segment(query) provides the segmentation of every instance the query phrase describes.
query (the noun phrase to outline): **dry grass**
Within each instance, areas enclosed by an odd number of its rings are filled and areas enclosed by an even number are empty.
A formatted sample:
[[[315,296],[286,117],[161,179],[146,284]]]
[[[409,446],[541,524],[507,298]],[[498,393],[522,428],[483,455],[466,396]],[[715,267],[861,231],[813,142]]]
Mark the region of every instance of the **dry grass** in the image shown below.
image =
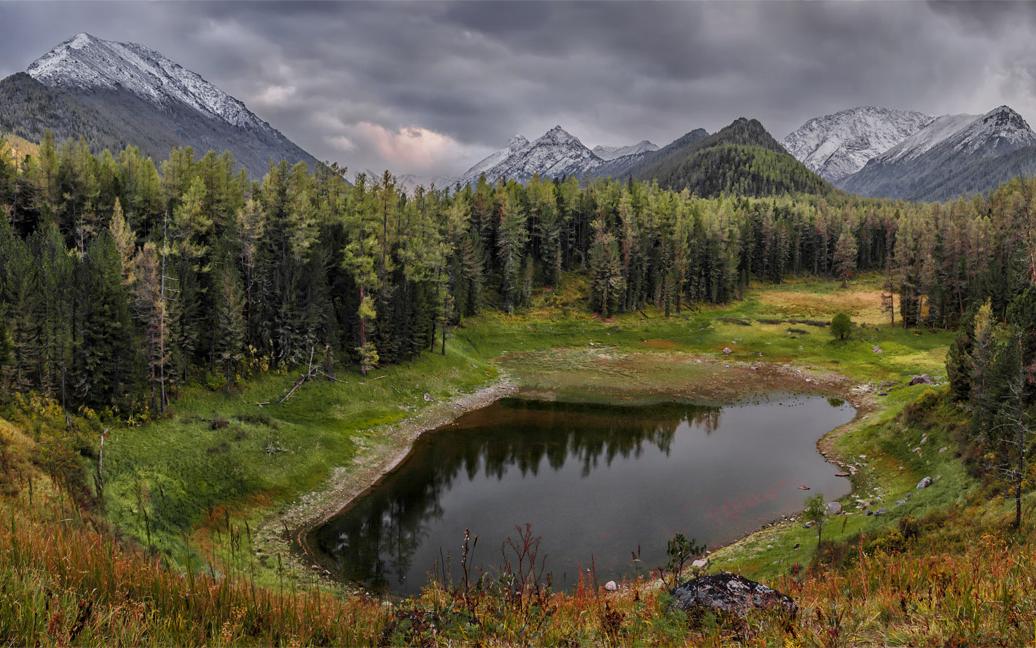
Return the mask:
[[[844,290],[837,289],[826,292],[812,292],[805,290],[798,290],[793,283],[785,289],[761,291],[759,295],[760,303],[774,312],[789,318],[800,318],[830,320],[832,316],[842,311],[849,314],[855,323],[872,325],[889,324],[889,316],[881,310],[881,290],[857,287]],[[896,306],[898,314],[898,300]]]

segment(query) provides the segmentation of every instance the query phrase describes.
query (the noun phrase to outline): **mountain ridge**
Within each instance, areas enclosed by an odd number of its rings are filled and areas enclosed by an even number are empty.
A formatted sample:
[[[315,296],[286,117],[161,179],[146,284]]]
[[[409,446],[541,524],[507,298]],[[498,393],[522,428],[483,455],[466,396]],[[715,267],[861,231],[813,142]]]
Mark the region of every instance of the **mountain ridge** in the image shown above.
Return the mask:
[[[861,170],[837,183],[844,190],[863,195],[918,200],[941,200],[989,190],[998,184],[1017,175],[1027,175],[1036,168],[1036,134],[1019,114],[1007,106],[1000,106],[980,116],[962,115],[948,115],[936,119],[928,126],[883,154],[870,160]]]
[[[313,167],[320,162],[248,109],[245,104],[174,61],[142,45],[104,40],[83,32],[63,42],[32,62],[25,73],[17,73],[0,81],[0,128],[37,142],[48,129],[62,139],[83,137],[96,149],[134,145],[158,161],[166,158],[173,147],[191,146],[200,153],[211,150],[231,152],[239,164],[256,178],[264,174],[270,161],[304,162]]]
[[[883,153],[931,123],[935,118],[923,113],[873,106],[858,106],[807,120],[802,126],[788,134],[782,141],[786,149],[809,168],[828,181],[837,181],[861,169],[870,159]]]

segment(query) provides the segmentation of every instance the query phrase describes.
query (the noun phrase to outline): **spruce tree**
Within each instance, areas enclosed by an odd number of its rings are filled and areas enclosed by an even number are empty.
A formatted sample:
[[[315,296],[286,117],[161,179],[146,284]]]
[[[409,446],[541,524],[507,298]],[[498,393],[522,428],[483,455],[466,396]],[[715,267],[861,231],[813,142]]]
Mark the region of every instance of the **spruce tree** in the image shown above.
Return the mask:
[[[833,262],[836,276],[842,283],[843,288],[848,286],[848,281],[855,275],[857,267],[857,260],[858,250],[856,238],[849,228],[845,227],[839,237],[836,244]]]

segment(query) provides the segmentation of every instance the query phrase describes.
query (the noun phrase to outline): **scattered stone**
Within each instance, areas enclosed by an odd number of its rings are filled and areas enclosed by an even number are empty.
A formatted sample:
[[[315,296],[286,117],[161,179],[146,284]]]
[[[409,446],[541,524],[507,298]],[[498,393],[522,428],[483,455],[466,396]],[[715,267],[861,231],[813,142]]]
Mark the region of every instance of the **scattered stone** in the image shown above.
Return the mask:
[[[872,352],[876,354],[880,354],[884,352],[883,351],[882,348],[878,345],[873,345],[872,348]]]
[[[906,505],[907,501],[905,498],[904,499],[900,499],[896,501],[895,505],[898,507]]]
[[[912,377],[909,383],[910,386],[921,384],[928,385],[934,384],[934,382],[930,375],[926,374],[920,374]]]
[[[827,503],[826,511],[828,515],[839,515],[842,511],[842,507],[840,503],[835,501]]]
[[[848,472],[838,472],[834,475],[837,477],[850,477],[852,473]]]
[[[923,449],[919,446],[918,446],[912,449],[912,451],[913,453],[917,454],[921,454],[922,450]]]
[[[930,476],[926,476],[920,480],[915,488],[918,490],[924,489],[930,486],[934,482]]]
[[[719,574],[699,577],[686,582],[671,591],[675,606],[683,610],[702,609],[745,617],[753,610],[779,608],[791,615],[797,614],[797,606],[792,598],[767,586],[732,573],[726,572]]]
[[[810,488],[808,485],[802,484],[799,487],[799,489],[803,491],[807,491],[811,489]]]
[[[887,514],[887,509],[883,508],[879,508],[874,514],[878,516],[881,516]]]
[[[607,591],[612,592],[617,591],[618,587],[617,583],[613,580],[609,580],[609,581],[605,583],[604,588]]]
[[[433,399],[431,395],[431,394],[426,392],[425,394],[424,392],[423,398],[425,402],[431,402]]]
[[[702,558],[693,561],[691,565],[693,569],[703,570],[707,568],[709,564],[709,558]]]
[[[800,548],[800,543],[795,543],[795,546],[794,544],[793,549],[797,549],[796,550]]]
[[[812,528],[814,525],[814,521],[810,520],[803,524],[803,528],[808,529]]]
[[[729,347],[724,347],[722,351],[724,355],[728,355],[732,353],[732,349]]]
[[[948,447],[946,446],[942,446],[938,451],[938,453],[942,454],[948,450]]]

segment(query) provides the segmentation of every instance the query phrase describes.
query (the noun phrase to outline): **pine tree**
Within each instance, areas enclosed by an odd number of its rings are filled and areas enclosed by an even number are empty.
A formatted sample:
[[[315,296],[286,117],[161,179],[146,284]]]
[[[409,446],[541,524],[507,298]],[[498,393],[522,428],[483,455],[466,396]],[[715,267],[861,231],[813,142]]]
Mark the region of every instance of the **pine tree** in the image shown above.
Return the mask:
[[[591,288],[591,308],[604,317],[608,317],[619,310],[626,288],[622,270],[622,263],[617,242],[613,234],[607,231],[603,221],[597,219],[593,224],[595,234],[589,257]]]
[[[107,232],[102,232],[91,243],[76,270],[76,302],[78,330],[73,357],[73,387],[77,401],[94,407],[104,407],[112,405],[127,405],[135,375],[133,328],[118,250]]]
[[[134,309],[144,330],[147,381],[150,392],[150,405],[153,410],[160,413],[164,410],[169,400],[168,381],[170,354],[168,347],[170,338],[168,304],[165,296],[161,252],[154,242],[146,242],[139,251],[133,261],[133,297]]]
[[[224,261],[216,271],[216,283],[217,295],[216,304],[214,339],[216,361],[222,372],[225,384],[228,388],[236,385],[244,354],[245,339],[244,302],[240,280],[232,263]]]
[[[130,277],[131,263],[136,251],[136,236],[125,219],[120,200],[116,196],[108,230],[119,254],[125,280],[130,284]]]
[[[509,312],[523,305],[522,296],[522,288],[524,280],[523,266],[525,259],[525,251],[528,235],[526,216],[518,198],[518,187],[514,182],[499,186],[497,193],[499,220],[497,247],[497,262],[501,275],[501,290],[504,309]]]
[[[849,228],[845,227],[842,232],[837,241],[835,249],[833,262],[836,276],[841,280],[843,288],[848,286],[848,281],[856,274],[858,250],[856,238]]]
[[[342,250],[342,266],[349,273],[357,290],[356,309],[357,325],[355,350],[359,359],[361,374],[366,375],[370,370],[378,365],[379,357],[376,346],[370,339],[377,317],[373,294],[379,285],[375,255],[378,247],[377,230],[378,221],[373,193],[367,189],[365,177],[361,175],[357,180],[350,203],[345,208],[344,220],[348,242]]]
[[[975,313],[973,309],[969,309],[960,323],[957,334],[951,344],[947,354],[946,367],[952,395],[957,402],[967,402],[970,397],[972,381],[972,371],[973,365],[971,357],[973,352],[975,324]]]

